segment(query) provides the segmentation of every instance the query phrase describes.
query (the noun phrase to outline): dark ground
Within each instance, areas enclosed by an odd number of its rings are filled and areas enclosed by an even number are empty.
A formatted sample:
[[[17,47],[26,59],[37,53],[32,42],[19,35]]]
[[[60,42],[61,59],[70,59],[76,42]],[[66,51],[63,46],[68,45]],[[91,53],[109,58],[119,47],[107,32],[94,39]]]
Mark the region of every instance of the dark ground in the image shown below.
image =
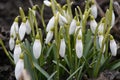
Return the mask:
[[[19,7],[22,7],[27,14],[28,8],[29,7],[31,7],[29,0],[0,0],[0,38],[4,41],[4,45],[5,44],[7,49],[9,49],[8,46],[9,35],[9,31],[14,19],[18,14],[19,16]],[[11,64],[9,60],[2,49],[1,45],[0,47],[0,80],[15,80],[14,75],[14,66],[12,65]],[[114,27],[111,31],[111,34],[113,34],[115,38],[119,43],[120,41],[120,6],[116,8],[114,5],[115,14],[116,18],[116,23]],[[120,80],[120,75],[119,71],[108,71],[106,70],[105,72],[101,73],[99,78],[96,80]],[[102,10],[103,11],[99,11],[99,17],[103,16],[105,11],[108,7],[109,3],[109,0],[97,0],[98,3]],[[47,13],[45,15],[45,20],[49,19],[51,15],[46,15],[50,13],[50,10],[47,9],[50,9],[45,7],[45,11],[43,12]],[[42,1],[43,0],[33,0],[34,2],[32,3],[36,4],[41,5]],[[120,57],[120,52],[119,52],[120,50],[118,50],[118,55],[114,58],[116,59]],[[82,7],[84,6],[82,1],[85,1],[83,0],[79,0],[81,1],[80,6]],[[57,0],[63,4],[66,1],[62,0]],[[73,7],[80,4],[77,3],[76,2],[73,6]],[[118,4],[120,4],[120,0],[113,0],[118,2]]]

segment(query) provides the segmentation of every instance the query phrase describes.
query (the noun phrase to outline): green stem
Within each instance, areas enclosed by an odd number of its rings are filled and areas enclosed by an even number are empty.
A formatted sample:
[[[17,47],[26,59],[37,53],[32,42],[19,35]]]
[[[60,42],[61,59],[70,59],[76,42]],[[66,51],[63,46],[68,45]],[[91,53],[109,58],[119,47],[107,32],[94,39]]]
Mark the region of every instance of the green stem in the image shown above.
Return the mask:
[[[72,18],[73,18],[72,13],[70,0],[67,0],[68,11],[70,16],[70,18],[68,22],[71,22]]]
[[[12,58],[12,56],[11,58],[8,52],[3,43],[2,39],[0,37],[0,43],[5,53],[12,63],[14,65],[15,65],[14,60]]]

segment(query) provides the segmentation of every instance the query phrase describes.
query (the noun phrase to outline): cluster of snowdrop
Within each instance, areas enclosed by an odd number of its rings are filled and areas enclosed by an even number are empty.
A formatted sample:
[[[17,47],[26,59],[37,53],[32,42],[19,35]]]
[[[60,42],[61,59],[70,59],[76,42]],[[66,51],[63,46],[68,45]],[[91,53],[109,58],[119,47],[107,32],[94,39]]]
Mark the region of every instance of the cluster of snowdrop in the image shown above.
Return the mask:
[[[74,43],[74,47],[69,51],[75,50],[76,55],[79,60],[83,55],[84,47],[84,42],[85,32],[83,32],[88,30],[84,30],[86,26],[86,23],[84,27],[83,22],[86,18],[86,11],[82,16],[82,18],[83,19],[79,20],[80,17],[76,16],[74,18],[69,15],[72,15],[69,10],[66,9],[66,5],[64,5],[62,9],[57,2],[56,7],[57,7],[54,11],[54,9],[52,6],[52,2],[48,1],[49,0],[44,0],[44,5],[53,8],[53,12],[54,14],[50,19],[45,29],[46,34],[46,38],[41,40],[40,35],[38,28],[36,28],[37,33],[33,30],[36,34],[36,35],[33,40],[34,41],[32,47],[33,54],[35,59],[38,60],[40,57],[42,50],[42,45],[45,44],[47,45],[48,44],[52,42],[53,36],[54,36],[56,27],[57,27],[57,32],[60,32],[60,34],[57,34],[58,38],[59,38],[58,43],[55,41],[58,45],[59,54],[63,59],[64,57],[69,54],[65,54],[69,43],[68,44],[69,40],[70,42]],[[24,69],[24,65],[23,54],[24,52],[21,47],[21,43],[24,42],[25,37],[26,33],[28,35],[33,35],[32,33],[32,29],[31,24],[28,18],[27,17],[17,16],[19,17],[16,17],[11,27],[10,31],[10,35],[9,46],[11,51],[13,51],[13,55],[15,66],[16,64],[15,71],[15,75],[17,80],[19,80],[22,74],[22,72]],[[91,3],[90,9],[87,13],[88,13],[89,21],[88,20],[90,28],[90,29],[93,35],[92,37],[96,35],[98,39],[99,47],[102,48],[103,46],[103,50],[102,53],[105,53],[106,47],[106,45],[104,41],[106,32],[107,32],[107,28],[105,26],[105,17],[101,19],[102,20],[98,23],[96,22],[97,14],[98,16],[97,7],[94,1],[95,0],[92,0]],[[112,56],[116,56],[117,52],[117,45],[112,35],[108,34],[109,36],[111,54]],[[115,16],[113,10],[112,12],[111,25],[110,23],[111,28],[114,26],[115,22]],[[74,36],[75,41],[70,41],[72,39],[68,39],[64,36],[67,35],[64,33],[67,33],[69,37]],[[20,22],[18,19],[22,17],[22,21],[20,25],[20,27],[18,23]],[[29,9],[32,10],[33,16],[36,17],[35,12],[35,10]],[[34,21],[33,19],[33,24],[35,24]],[[44,41],[42,43],[42,40],[46,40]],[[67,29],[64,28],[68,28],[68,32]],[[94,44],[94,41],[93,42]],[[90,13],[89,12],[90,11]]]

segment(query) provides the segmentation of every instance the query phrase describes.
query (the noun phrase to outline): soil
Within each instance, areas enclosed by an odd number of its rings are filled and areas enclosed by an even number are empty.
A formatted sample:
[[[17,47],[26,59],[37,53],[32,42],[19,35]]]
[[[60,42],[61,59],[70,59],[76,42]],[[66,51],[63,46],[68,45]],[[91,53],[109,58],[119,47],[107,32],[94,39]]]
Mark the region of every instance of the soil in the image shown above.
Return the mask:
[[[33,1],[31,0],[0,0],[0,38],[2,38],[7,49],[9,50],[8,45],[9,35],[9,31],[11,26],[13,22],[15,17],[18,15],[19,15],[19,7],[22,7],[27,15],[28,8],[32,6],[32,3],[29,1]],[[14,73],[14,66],[12,65],[2,49],[1,45],[0,47],[0,80],[15,80]],[[116,23],[112,29],[111,32],[112,36],[113,35],[119,44],[120,40],[120,4],[119,6],[120,2],[119,0],[114,0],[114,2],[116,1],[118,3],[117,8],[115,3],[114,7],[116,19]],[[85,80],[120,80],[120,72],[118,71],[111,71],[107,70],[103,72],[102,72],[98,78],[96,79],[88,79],[85,74]],[[109,3],[109,0],[97,0],[97,3],[102,11],[99,11],[99,17],[102,17],[103,16],[105,11],[108,7]],[[47,13],[44,16],[47,23],[48,19],[53,15],[46,15],[49,14],[51,12],[50,8],[46,7],[45,8],[44,12]],[[83,1],[85,0],[80,0],[81,3],[78,4],[77,1],[74,1],[74,3],[72,7],[73,10],[76,5],[77,5],[81,6],[79,7],[84,7],[84,3]],[[33,0],[34,5],[35,4],[41,5],[42,4],[42,0]],[[118,49],[118,53],[117,57],[114,58],[117,59],[120,57],[120,49]],[[65,0],[59,0],[57,1],[61,3],[62,4],[66,3],[65,2]]]

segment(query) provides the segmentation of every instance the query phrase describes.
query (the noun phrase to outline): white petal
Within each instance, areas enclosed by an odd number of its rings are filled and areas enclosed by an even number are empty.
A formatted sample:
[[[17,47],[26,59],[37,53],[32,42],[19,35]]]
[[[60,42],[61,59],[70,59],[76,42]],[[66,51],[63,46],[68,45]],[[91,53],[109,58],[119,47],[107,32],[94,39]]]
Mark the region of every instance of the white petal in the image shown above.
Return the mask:
[[[69,32],[70,35],[73,34],[76,28],[76,21],[77,20],[73,19],[70,25]]]
[[[91,20],[90,23],[90,27],[93,34],[95,34],[95,31],[97,27],[97,22],[95,20]]]
[[[76,50],[76,54],[78,58],[81,58],[83,53],[83,45],[81,40],[76,40],[76,48],[75,46]]]
[[[15,76],[17,80],[19,80],[22,75],[22,71],[24,70],[24,61],[21,59],[20,58],[15,67]]]
[[[98,28],[98,32],[101,33],[105,32],[104,31],[104,23],[101,23]]]
[[[50,42],[53,37],[53,32],[51,31],[50,30],[47,34],[46,41],[45,42],[46,44]]]
[[[29,34],[31,33],[31,29],[29,21],[27,19],[26,24],[26,33]]]
[[[115,15],[113,11],[112,12],[112,19],[111,26],[113,27],[115,23]]]
[[[117,54],[117,45],[115,41],[116,40],[110,40],[110,48],[112,55],[112,56],[116,56]]]
[[[51,2],[47,0],[44,0],[44,4],[49,7],[50,5],[51,7]]]
[[[9,41],[9,46],[10,50],[14,50],[13,49],[15,45],[15,42],[13,38],[11,37]]]
[[[66,40],[62,39],[61,38],[60,47],[59,53],[61,57],[64,57],[65,56],[65,52],[66,46],[65,41]]]
[[[49,29],[52,29],[54,26],[55,21],[55,17],[53,16],[49,21],[47,25],[46,30],[47,32],[51,30]]]
[[[13,54],[14,58],[15,64],[18,62],[20,54],[21,54],[21,48],[19,43],[17,46],[16,44],[14,51],[14,56]]]
[[[38,59],[40,57],[41,53],[41,46],[42,48],[41,43],[39,39],[37,39],[34,41],[33,48],[33,53],[35,58]]]
[[[93,18],[97,18],[97,6],[95,4],[91,6],[91,14],[95,17]]]
[[[13,23],[10,30],[10,36],[13,36],[15,40],[16,36],[16,33],[18,33],[18,22],[13,22]]]
[[[26,32],[26,24],[22,22],[20,26],[19,31],[20,40],[23,40]]]
[[[60,14],[59,17],[59,22],[60,26],[62,26],[68,22],[66,18]]]
[[[99,43],[101,49],[102,47],[102,42],[104,38],[103,35],[99,35]],[[106,45],[104,43],[103,54],[105,51],[105,47]]]

